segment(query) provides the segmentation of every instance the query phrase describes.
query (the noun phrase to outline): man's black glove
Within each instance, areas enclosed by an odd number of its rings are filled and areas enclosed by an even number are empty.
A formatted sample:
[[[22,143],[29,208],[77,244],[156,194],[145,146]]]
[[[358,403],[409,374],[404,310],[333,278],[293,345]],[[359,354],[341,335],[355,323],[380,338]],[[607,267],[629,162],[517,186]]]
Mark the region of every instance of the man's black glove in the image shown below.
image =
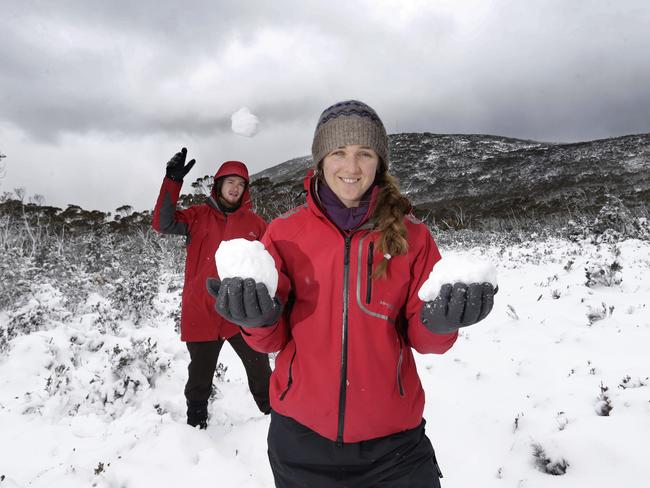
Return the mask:
[[[194,158],[185,165],[187,150],[186,148],[182,148],[181,152],[176,153],[169,161],[166,168],[166,176],[171,179],[178,182],[182,182],[184,178],[196,162]]]
[[[216,298],[215,309],[223,318],[240,326],[252,328],[273,325],[279,320],[283,306],[277,298],[271,298],[267,288],[263,283],[257,283],[251,278],[244,279],[236,277],[234,278],[226,278],[221,282],[215,278],[207,278],[206,285],[209,293]]]
[[[492,309],[494,301],[494,296],[498,290],[498,286],[496,290],[491,283],[472,283],[468,285],[460,282],[453,285],[447,284],[442,285],[439,295],[432,301],[425,302],[421,310],[420,318],[425,327],[433,333],[448,333],[456,331],[458,328],[472,325],[484,319]]]

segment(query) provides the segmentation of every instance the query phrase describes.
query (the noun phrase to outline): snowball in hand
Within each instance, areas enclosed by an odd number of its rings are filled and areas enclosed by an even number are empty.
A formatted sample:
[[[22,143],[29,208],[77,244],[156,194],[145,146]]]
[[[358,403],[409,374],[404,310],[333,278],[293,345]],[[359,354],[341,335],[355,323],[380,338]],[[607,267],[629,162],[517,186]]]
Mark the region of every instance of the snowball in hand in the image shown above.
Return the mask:
[[[428,278],[418,292],[418,297],[423,301],[432,301],[438,296],[441,286],[446,283],[453,284],[459,282],[467,284],[476,283],[491,283],[495,288],[497,285],[497,274],[496,269],[491,263],[474,260],[463,257],[458,257],[450,256],[442,259],[435,264]]]
[[[215,254],[215,262],[220,279],[237,277],[254,279],[258,283],[265,283],[271,297],[275,297],[278,281],[278,275],[273,258],[259,241],[251,241],[241,238],[222,241]]]
[[[239,110],[231,115],[231,126],[234,133],[251,138],[256,133],[259,120],[247,107],[243,107]]]

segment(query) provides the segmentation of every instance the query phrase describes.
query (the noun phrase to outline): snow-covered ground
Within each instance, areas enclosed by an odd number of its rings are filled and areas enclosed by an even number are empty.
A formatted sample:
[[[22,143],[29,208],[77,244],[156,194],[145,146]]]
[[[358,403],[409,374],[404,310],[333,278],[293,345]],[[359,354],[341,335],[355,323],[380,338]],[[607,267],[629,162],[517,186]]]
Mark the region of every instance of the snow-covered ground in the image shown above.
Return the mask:
[[[492,260],[499,270],[499,291],[493,313],[482,323],[464,330],[455,346],[445,356],[417,356],[418,367],[427,395],[427,432],[434,445],[444,475],[443,488],[492,487],[647,487],[650,482],[650,358],[650,243],[630,240],[614,245],[554,240],[519,245],[463,250],[442,249],[443,254]],[[174,329],[174,311],[179,303],[178,276],[162,275],[153,318],[138,326],[116,318],[105,298],[93,294],[77,314],[66,311],[58,291],[45,284],[23,309],[0,312],[0,327],[19,326],[21,321],[41,323],[33,332],[14,337],[0,354],[0,487],[112,487],[117,488],[199,486],[240,487],[273,487],[272,477],[266,457],[267,418],[258,412],[247,390],[244,371],[233,351],[225,345],[220,360],[228,367],[211,407],[211,422],[206,432],[185,426],[183,390],[188,356]]]

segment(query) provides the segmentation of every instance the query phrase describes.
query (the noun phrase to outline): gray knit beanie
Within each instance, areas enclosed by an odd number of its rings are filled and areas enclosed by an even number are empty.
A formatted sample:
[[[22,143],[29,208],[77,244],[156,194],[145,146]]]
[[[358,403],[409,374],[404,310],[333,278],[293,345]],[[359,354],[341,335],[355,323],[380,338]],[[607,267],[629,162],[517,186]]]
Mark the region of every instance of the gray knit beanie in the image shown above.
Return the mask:
[[[388,144],[388,137],[384,126],[378,115],[371,107],[359,101],[353,100],[336,103],[322,112],[315,131],[312,147],[312,153],[314,164],[318,164],[327,154],[336,148],[355,144],[367,146],[374,150],[384,163],[386,169],[389,163]]]

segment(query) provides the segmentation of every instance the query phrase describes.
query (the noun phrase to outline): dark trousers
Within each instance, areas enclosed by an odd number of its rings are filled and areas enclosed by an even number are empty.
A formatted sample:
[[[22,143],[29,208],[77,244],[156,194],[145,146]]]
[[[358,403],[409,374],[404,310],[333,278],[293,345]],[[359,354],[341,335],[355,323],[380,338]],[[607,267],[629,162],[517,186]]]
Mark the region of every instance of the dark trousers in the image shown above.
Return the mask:
[[[189,405],[200,407],[204,405],[207,417],[207,405],[212,389],[212,384],[220,352],[224,342],[223,340],[204,342],[186,342],[190,357],[190,362],[188,368],[188,380],[185,387],[185,396]],[[255,351],[248,345],[240,334],[237,334],[227,340],[241,359],[246,371],[249,388],[258,407],[263,413],[268,413],[270,409],[269,396],[269,380],[271,372],[268,355]]]
[[[441,475],[431,443],[425,434],[425,421],[417,428],[384,437],[356,443],[339,444],[323,437],[292,419],[272,411],[268,439],[268,455],[277,488],[296,488],[300,487],[319,488],[406,488],[440,488],[439,479]]]

